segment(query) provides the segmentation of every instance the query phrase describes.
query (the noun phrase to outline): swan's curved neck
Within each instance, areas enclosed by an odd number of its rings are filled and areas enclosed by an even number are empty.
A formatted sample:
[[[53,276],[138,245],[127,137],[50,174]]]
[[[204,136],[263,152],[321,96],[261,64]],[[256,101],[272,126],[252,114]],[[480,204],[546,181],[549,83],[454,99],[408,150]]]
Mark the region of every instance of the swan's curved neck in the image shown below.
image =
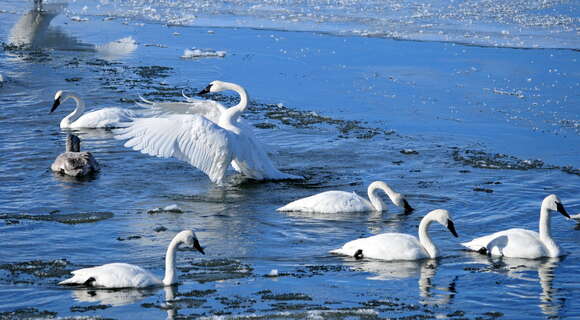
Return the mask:
[[[245,89],[237,84],[231,83],[224,83],[223,86],[225,88],[237,92],[240,96],[240,102],[236,105],[227,109],[220,119],[220,124],[222,127],[226,126],[228,127],[237,129],[236,123],[240,116],[245,110],[247,106],[249,98],[247,93]]]
[[[181,244],[181,240],[174,238],[171,242],[167,250],[165,260],[165,275],[163,280],[163,284],[167,286],[176,283],[177,281],[175,266],[175,258],[177,247]]]
[[[74,111],[64,118],[62,119],[61,123],[61,127],[68,125],[73,122],[77,120],[84,112],[85,110],[85,105],[81,98],[75,94],[73,93],[67,93],[67,95],[66,95],[61,103],[64,103],[67,99],[72,98],[76,103],[76,107]]]
[[[559,252],[560,250],[552,238],[551,233],[551,224],[550,213],[548,209],[542,204],[540,215],[539,228],[539,235],[540,239],[544,244],[548,250],[551,257],[559,256]]]
[[[373,206],[377,211],[382,211],[386,210],[386,205],[382,200],[376,193],[376,191],[381,190],[387,194],[390,199],[393,199],[393,196],[396,192],[385,183],[376,181],[370,184],[368,188],[368,195],[369,199]]]
[[[438,249],[432,241],[428,233],[428,229],[431,224],[434,220],[431,218],[426,216],[422,220],[419,226],[419,240],[424,249],[425,249],[431,258],[436,258],[438,255]]]

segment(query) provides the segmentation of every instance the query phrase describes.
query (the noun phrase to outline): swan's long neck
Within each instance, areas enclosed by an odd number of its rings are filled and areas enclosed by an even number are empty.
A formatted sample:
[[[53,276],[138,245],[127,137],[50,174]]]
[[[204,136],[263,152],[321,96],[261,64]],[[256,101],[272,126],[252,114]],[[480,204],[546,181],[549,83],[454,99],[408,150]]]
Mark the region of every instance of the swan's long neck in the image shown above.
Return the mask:
[[[428,233],[428,229],[430,225],[434,220],[426,215],[422,220],[419,226],[419,240],[421,244],[431,258],[436,258],[438,255],[438,249],[432,241]]]
[[[234,131],[239,134],[239,130],[236,124],[237,121],[246,108],[249,100],[248,95],[245,89],[237,84],[229,83],[223,83],[224,88],[237,92],[240,96],[240,102],[236,105],[227,109],[225,113],[221,116],[219,125],[223,127]]]
[[[539,235],[540,239],[546,247],[551,257],[555,257],[559,256],[560,249],[559,248],[552,238],[551,233],[551,224],[550,213],[546,206],[542,204],[540,215],[539,230]]]
[[[381,190],[385,192],[391,200],[396,192],[385,183],[379,181],[375,181],[369,185],[368,190],[368,195],[369,199],[376,211],[383,211],[387,208],[385,204],[382,200],[376,193],[376,191]]]
[[[177,281],[175,266],[175,260],[176,252],[177,248],[181,242],[181,240],[174,238],[171,242],[167,250],[165,260],[165,275],[163,280],[163,284],[167,286],[176,283]]]
[[[85,109],[85,105],[81,98],[75,94],[73,93],[68,93],[66,97],[63,99],[62,103],[69,98],[72,98],[76,103],[76,107],[74,111],[64,118],[62,119],[61,123],[61,127],[66,127],[70,124],[75,121],[84,113]]]

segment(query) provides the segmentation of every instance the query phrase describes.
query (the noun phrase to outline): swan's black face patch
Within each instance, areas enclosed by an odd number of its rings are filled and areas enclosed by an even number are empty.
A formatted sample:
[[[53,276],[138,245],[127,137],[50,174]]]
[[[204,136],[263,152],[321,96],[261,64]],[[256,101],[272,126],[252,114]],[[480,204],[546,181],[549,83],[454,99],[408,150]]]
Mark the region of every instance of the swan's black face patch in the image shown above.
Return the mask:
[[[96,280],[94,277],[91,277],[89,278],[85,281],[83,285],[89,287],[93,287]]]
[[[200,245],[199,241],[196,239],[194,239],[194,241],[193,248],[200,252],[200,253],[205,254],[204,250]]]
[[[51,113],[59,106],[61,102],[61,98],[60,97],[56,99],[55,99],[53,104],[49,113]]]
[[[564,216],[568,218],[570,218],[569,214],[567,212],[562,204],[558,202],[556,202],[557,210],[559,212]]]
[[[208,86],[198,93],[198,95],[202,95],[205,94],[210,93],[210,90],[212,86],[212,84],[209,84]]]
[[[481,254],[486,255],[488,254],[488,252],[487,248],[483,247],[478,250],[476,251]]]
[[[360,249],[355,252],[354,257],[355,259],[360,260],[364,258],[363,251],[364,250]]]
[[[407,214],[412,213],[410,212],[414,211],[414,207],[413,209],[409,204],[406,199],[403,199],[404,211]]]
[[[448,219],[448,222],[447,227],[452,234],[456,237],[458,237],[458,235],[455,229],[455,227],[453,221]]]

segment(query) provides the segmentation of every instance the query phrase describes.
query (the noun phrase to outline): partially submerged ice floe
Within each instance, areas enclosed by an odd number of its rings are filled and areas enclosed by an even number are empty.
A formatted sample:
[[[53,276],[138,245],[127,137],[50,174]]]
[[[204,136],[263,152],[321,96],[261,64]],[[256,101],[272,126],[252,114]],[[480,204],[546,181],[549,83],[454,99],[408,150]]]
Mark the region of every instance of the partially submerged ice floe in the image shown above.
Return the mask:
[[[21,220],[30,220],[41,221],[56,222],[65,224],[69,224],[92,223],[108,219],[113,217],[113,213],[109,212],[92,212],[68,213],[60,213],[56,212],[56,213],[34,215],[28,214],[0,214],[0,219],[6,220],[12,224],[17,224]]]
[[[177,204],[173,204],[165,207],[164,208],[158,207],[148,210],[147,213],[151,214],[158,213],[162,213],[166,212],[173,213],[183,213],[183,211]]]
[[[222,58],[226,56],[226,51],[218,51],[211,49],[203,49],[193,48],[191,49],[185,49],[184,53],[181,57],[181,58],[186,59],[191,59],[209,57],[218,57]]]

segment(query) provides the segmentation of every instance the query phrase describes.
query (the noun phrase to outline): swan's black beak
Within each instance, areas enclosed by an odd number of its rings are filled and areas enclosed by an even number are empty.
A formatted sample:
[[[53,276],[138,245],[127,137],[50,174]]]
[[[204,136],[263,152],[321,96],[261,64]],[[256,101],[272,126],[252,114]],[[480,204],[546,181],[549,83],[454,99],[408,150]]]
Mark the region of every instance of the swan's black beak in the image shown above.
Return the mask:
[[[203,95],[209,93],[211,88],[212,84],[209,84],[207,87],[202,90],[203,91],[198,92],[198,95]]]
[[[412,213],[410,212],[414,211],[414,207],[413,209],[409,204],[406,199],[403,199],[404,213],[407,214]]]
[[[56,99],[55,99],[53,104],[49,113],[51,113],[55,110],[56,110],[59,105],[60,105],[61,101],[60,97]]]
[[[458,237],[458,235],[455,229],[455,227],[453,221],[448,219],[448,222],[447,227],[452,234],[456,237]]]
[[[194,239],[194,241],[193,248],[200,252],[200,253],[205,254],[204,250],[200,245],[199,241],[196,239]]]
[[[567,212],[562,204],[556,201],[557,211],[567,218],[570,218],[570,216]]]

